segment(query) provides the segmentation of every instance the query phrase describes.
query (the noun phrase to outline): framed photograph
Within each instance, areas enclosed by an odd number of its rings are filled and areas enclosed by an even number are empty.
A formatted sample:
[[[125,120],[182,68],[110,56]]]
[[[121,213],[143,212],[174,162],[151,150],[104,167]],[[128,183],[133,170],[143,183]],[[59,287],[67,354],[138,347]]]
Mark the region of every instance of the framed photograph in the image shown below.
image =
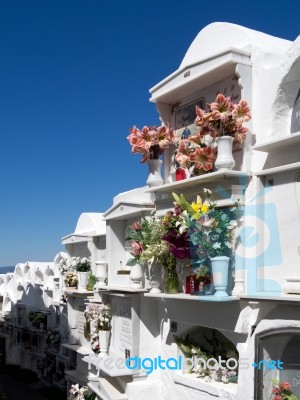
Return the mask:
[[[202,97],[190,103],[184,105],[175,109],[175,129],[177,134],[180,135],[187,128],[193,131],[193,126],[196,128],[194,124],[194,121],[196,117],[195,109],[196,105],[203,109],[205,108],[205,101],[204,97]]]

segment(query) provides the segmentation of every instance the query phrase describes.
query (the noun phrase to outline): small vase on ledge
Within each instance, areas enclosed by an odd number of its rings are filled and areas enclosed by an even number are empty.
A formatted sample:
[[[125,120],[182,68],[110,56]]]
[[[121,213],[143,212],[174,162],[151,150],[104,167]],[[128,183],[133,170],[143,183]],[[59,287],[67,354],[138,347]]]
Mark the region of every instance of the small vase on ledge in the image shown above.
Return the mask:
[[[232,145],[234,138],[231,136],[221,136],[217,139],[217,143],[218,153],[217,158],[215,162],[215,167],[219,170],[225,169],[229,169],[231,170],[235,166],[235,162],[232,153]]]
[[[109,344],[109,341],[110,331],[99,330],[98,336],[99,338],[100,352],[98,356],[101,358],[107,356]]]
[[[173,269],[169,269],[165,268],[164,273],[164,292],[167,294],[175,294],[179,292],[179,280],[177,272],[175,268]]]
[[[134,264],[136,265],[131,266],[130,278],[132,282],[132,283],[131,287],[134,289],[139,289],[143,288],[143,284],[142,283],[144,275],[144,273],[142,265],[138,263]]]
[[[216,257],[211,257],[210,259],[211,263],[213,280],[214,286],[216,291],[214,295],[218,297],[227,297],[228,295],[226,290],[227,288],[228,279],[229,265],[229,257],[225,256],[218,256]]]
[[[147,180],[146,182],[149,187],[162,185],[164,183],[163,179],[161,175],[161,170],[162,160],[158,159],[149,159],[148,162],[149,171],[149,175]]]

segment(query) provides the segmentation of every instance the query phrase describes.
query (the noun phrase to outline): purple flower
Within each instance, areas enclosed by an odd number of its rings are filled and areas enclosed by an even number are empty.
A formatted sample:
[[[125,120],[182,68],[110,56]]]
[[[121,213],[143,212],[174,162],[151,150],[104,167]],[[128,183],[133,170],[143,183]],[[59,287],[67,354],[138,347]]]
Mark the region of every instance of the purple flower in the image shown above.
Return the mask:
[[[163,240],[164,240],[168,243],[170,252],[178,259],[191,258],[190,251],[190,244],[188,240],[188,237],[187,232],[180,234],[174,229],[172,229],[168,231],[166,235],[164,235]]]

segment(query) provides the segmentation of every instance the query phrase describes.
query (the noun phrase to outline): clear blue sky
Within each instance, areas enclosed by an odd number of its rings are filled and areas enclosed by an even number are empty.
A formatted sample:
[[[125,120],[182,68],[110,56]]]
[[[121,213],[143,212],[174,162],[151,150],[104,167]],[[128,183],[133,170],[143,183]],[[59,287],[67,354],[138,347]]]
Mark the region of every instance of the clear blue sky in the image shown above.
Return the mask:
[[[297,1],[274,2],[270,1],[235,2],[187,0],[183,1],[153,0],[102,1],[95,0],[0,0],[0,171],[1,193],[0,222],[0,266],[14,265],[18,262],[35,261],[52,261],[57,252],[62,250],[60,243],[62,237],[74,231],[78,216],[83,212],[103,212],[111,206],[113,196],[124,191],[146,185],[147,166],[139,163],[140,157],[132,154],[126,136],[131,125],[159,124],[154,104],[149,102],[149,89],[177,69],[190,44],[201,29],[211,22],[231,22],[293,41],[300,33],[299,19],[300,7]]]

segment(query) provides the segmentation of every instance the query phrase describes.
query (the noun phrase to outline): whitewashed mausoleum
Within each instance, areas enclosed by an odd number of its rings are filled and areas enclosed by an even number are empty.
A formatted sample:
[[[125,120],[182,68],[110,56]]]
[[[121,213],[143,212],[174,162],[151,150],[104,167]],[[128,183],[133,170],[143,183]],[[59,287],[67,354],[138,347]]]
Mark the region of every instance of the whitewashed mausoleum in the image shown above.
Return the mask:
[[[270,400],[275,398],[273,379],[289,383],[291,392],[300,400],[300,81],[300,37],[292,42],[228,23],[213,23],[202,29],[190,46],[178,69],[152,88],[150,101],[155,103],[162,123],[170,125],[179,137],[188,129],[194,135],[198,128],[195,124],[195,104],[205,108],[221,93],[237,102],[242,98],[248,101],[252,118],[245,124],[249,130],[244,143],[233,148],[235,167],[215,169],[211,172],[176,180],[175,146],[168,147],[163,154],[163,184],[130,189],[114,197],[111,208],[100,213],[85,213],[80,216],[75,231],[62,239],[65,250],[48,263],[30,262],[17,264],[13,274],[0,275],[1,325],[0,337],[1,361],[35,371],[45,384],[58,386],[67,393],[72,385],[87,386],[95,393],[97,399],[109,400],[170,399],[175,400],[207,399]],[[191,203],[204,188],[211,190],[217,207],[227,209],[238,200],[244,211],[240,219],[240,237],[230,262],[225,296],[215,295],[213,285],[205,292],[187,289],[191,268],[186,260],[178,261],[179,293],[165,294],[162,281],[156,291],[151,289],[151,269],[145,267],[141,283],[133,280],[130,267],[126,265],[130,251],[126,237],[129,226],[143,216],[150,216],[153,210],[160,216],[173,209],[172,192],[183,194]],[[98,281],[90,290],[66,287],[58,266],[71,257],[91,257],[92,271]],[[112,315],[108,347],[99,354],[92,349],[87,320],[87,310],[98,310],[104,304],[110,306]],[[231,369],[213,368],[209,373],[201,373],[201,368],[188,368],[182,356],[187,353],[193,361],[201,348],[212,358],[231,359]],[[217,285],[218,276],[212,279]]]

